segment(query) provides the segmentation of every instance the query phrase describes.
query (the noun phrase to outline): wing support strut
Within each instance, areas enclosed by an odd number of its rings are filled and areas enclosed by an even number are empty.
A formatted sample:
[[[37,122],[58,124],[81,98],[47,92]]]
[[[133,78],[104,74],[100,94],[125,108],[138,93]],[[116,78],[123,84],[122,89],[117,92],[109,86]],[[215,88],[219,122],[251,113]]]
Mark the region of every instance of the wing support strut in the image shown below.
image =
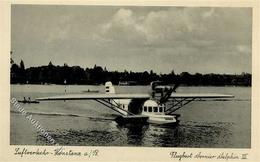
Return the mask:
[[[191,102],[197,99],[198,98],[183,98],[179,100],[174,99],[172,102],[173,102],[173,106],[172,104],[171,107],[166,110],[167,115],[168,114],[172,114],[179,109]]]
[[[109,108],[115,111],[124,116],[126,115],[124,114],[118,110],[116,109],[119,109],[125,112],[127,112],[127,114],[132,115],[136,115],[128,111],[121,108],[121,106],[120,108],[118,104],[116,104],[116,103],[113,99],[114,105],[111,101],[110,103],[110,100],[100,99],[96,99],[94,100],[101,104],[107,107],[108,108]]]

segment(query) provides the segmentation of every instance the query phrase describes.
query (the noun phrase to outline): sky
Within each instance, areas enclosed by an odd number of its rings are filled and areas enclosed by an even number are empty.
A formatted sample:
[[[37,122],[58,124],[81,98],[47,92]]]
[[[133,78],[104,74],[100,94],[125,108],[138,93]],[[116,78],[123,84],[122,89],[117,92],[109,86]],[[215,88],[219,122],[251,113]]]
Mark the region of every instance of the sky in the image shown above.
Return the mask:
[[[169,7],[127,6],[98,6],[32,5],[16,5],[11,6],[11,47],[13,51],[12,58],[18,64],[22,58],[26,67],[46,65],[51,61],[55,65],[62,65],[66,63],[70,66],[78,65],[84,68],[89,67],[93,67],[95,64],[106,68],[110,71],[115,70],[122,71],[126,70],[130,71],[148,71],[152,70],[158,73],[168,73],[173,70],[177,73],[185,72],[194,73],[202,73],[239,74],[243,72],[251,73],[252,46],[252,8],[189,7]]]

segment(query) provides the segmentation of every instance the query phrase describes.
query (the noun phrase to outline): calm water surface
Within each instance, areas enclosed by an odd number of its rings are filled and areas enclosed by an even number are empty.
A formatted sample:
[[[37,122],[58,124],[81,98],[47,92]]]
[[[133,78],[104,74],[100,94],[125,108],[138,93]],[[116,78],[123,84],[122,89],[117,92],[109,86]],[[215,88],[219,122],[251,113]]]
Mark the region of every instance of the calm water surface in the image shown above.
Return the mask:
[[[113,120],[117,114],[94,101],[49,101],[38,104],[20,104],[26,111],[32,114],[34,119],[38,120],[42,127],[47,130],[50,134],[60,145],[80,146],[125,146],[182,147],[230,148],[250,148],[251,138],[251,88],[245,87],[180,87],[177,92],[204,93],[210,92],[215,93],[234,94],[236,99],[229,101],[197,101],[189,104],[176,112],[181,114],[180,123],[177,127],[164,127],[156,125],[134,126],[120,126]],[[101,93],[105,91],[103,86],[55,85],[11,85],[11,96],[20,99],[27,97],[35,98],[60,94],[69,93],[80,93],[85,90],[99,90]],[[47,141],[12,105],[10,109],[11,113],[10,143],[13,145],[48,145]],[[148,92],[149,86],[133,86],[129,87],[125,86],[116,88],[117,93],[143,93]]]

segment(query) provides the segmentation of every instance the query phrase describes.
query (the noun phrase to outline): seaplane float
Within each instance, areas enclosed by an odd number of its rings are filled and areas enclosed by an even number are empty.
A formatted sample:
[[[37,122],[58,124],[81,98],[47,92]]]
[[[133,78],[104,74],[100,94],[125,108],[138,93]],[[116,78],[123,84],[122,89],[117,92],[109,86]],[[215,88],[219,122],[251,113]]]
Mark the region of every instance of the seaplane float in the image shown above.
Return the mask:
[[[167,125],[174,125],[179,123],[180,114],[174,113],[179,109],[191,102],[196,100],[207,99],[229,99],[235,96],[227,94],[205,93],[177,93],[176,90],[179,86],[179,84],[169,85],[163,83],[159,81],[155,81],[150,84],[151,89],[149,93],[142,93],[144,94],[136,93],[128,93],[124,94],[120,93],[116,93],[115,88],[112,83],[109,81],[105,83],[105,93],[94,93],[68,94],[48,97],[36,98],[36,101],[54,101],[61,100],[59,101],[70,100],[94,100],[108,108],[112,109],[120,115],[115,118],[116,122],[120,124],[143,124],[147,123]]]

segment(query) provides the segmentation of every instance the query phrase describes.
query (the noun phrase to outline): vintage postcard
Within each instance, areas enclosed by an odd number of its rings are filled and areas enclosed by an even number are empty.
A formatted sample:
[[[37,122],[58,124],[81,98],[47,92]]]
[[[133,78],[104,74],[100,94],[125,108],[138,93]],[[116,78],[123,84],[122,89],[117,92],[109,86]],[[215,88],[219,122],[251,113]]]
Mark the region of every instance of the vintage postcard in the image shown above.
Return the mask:
[[[259,3],[255,1],[193,1],[129,1],[125,2],[99,1],[0,1],[1,23],[1,71],[1,136],[0,161],[62,161],[66,160],[89,161],[237,161],[254,162],[259,161],[259,123],[258,119],[259,91]]]

